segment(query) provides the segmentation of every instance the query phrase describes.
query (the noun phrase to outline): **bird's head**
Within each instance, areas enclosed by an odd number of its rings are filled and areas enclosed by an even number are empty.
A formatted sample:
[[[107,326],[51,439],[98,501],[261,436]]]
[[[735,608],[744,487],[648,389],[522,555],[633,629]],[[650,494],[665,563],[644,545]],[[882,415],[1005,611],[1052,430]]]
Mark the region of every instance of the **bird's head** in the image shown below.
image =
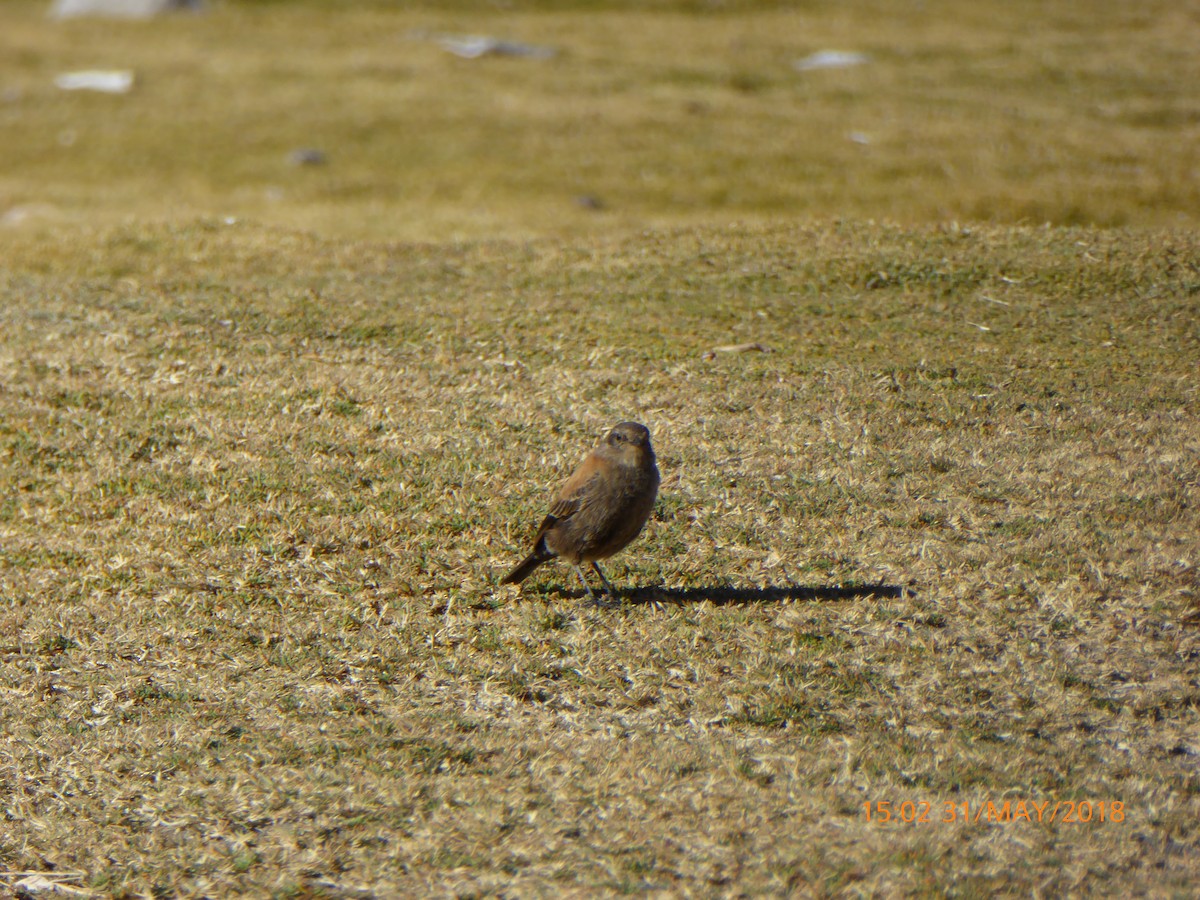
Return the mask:
[[[653,451],[650,441],[650,433],[646,427],[636,422],[622,422],[612,428],[605,439],[605,444],[614,451],[624,456],[638,458],[647,453],[653,460]]]

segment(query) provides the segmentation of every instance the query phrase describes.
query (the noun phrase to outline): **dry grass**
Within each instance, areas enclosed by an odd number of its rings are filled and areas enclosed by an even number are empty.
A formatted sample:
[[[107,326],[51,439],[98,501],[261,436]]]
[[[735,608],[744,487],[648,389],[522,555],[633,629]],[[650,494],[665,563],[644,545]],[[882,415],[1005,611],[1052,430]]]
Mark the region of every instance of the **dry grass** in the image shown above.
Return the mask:
[[[142,23],[47,23],[42,2],[6,2],[0,13],[0,819],[0,894],[15,872],[56,872],[98,896],[684,895],[1191,895],[1200,876],[1200,460],[1196,10],[1184,3],[929,3],[874,3],[601,5],[427,6],[220,3],[209,16]],[[568,569],[547,566],[519,592],[494,583],[523,552],[554,485],[607,426],[631,417],[651,426],[666,480],[648,533],[608,570],[630,592],[618,610],[586,607]],[[561,47],[555,60],[454,60],[428,37],[476,31]],[[1121,821],[987,821],[986,802],[1005,802],[1123,804]],[[58,93],[57,71],[132,65],[138,86],[124,98]],[[872,53],[863,69],[797,74],[792,60],[827,47]],[[868,822],[864,803],[929,802],[929,823]],[[327,167],[290,167],[288,151],[311,145],[329,154]],[[982,821],[941,822],[947,802],[985,811]],[[771,352],[711,353],[756,342]]]
[[[388,240],[595,234],[727,220],[846,216],[918,223],[936,220],[1196,227],[1200,208],[1200,103],[1192,86],[1200,82],[1200,14],[1194,4],[1113,0],[895,3],[869,0],[775,4],[656,3],[548,11],[522,4],[500,11],[493,4],[221,3],[209,14],[135,24],[88,21],[49,23],[39,2],[6,2],[0,12],[0,215],[30,224],[237,216],[286,227]],[[488,34],[557,47],[553,60],[456,59],[432,39],[443,34]],[[99,67],[133,68],[139,81],[124,98],[58,91],[52,83],[58,72]],[[798,73],[794,60],[830,48],[870,53],[873,61],[858,69]],[[299,168],[287,162],[292,150],[320,147],[329,165]]]
[[[218,224],[114,229],[64,247],[12,241],[0,296],[0,635],[0,867],[84,871],[86,886],[116,895],[571,894],[657,890],[683,895],[1042,892],[1187,894],[1197,877],[1200,634],[1184,620],[1197,612],[1197,375],[1200,275],[1194,234],[1039,229],[904,229],[847,225],[692,230],[573,245],[487,242],[457,247],[355,244]],[[607,424],[631,416],[651,424],[666,480],[655,520],[609,574],[633,591],[621,610],[586,608],[568,569],[549,567],[520,593],[492,585],[524,549],[551,486]],[[864,821],[864,801],[956,803],[1007,799],[1121,801],[1124,822],[883,825]],[[775,352],[703,356],[714,345],[760,340]],[[871,594],[878,582],[914,589],[911,597]]]

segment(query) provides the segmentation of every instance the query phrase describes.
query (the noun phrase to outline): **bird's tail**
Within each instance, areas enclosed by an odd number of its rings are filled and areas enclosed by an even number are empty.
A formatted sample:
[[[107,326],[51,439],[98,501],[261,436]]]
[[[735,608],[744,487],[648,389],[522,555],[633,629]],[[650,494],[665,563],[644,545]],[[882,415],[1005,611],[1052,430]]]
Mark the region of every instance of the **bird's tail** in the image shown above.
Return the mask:
[[[538,567],[544,563],[556,557],[555,553],[551,552],[542,541],[539,541],[533,552],[510,573],[502,580],[501,584],[519,584],[524,580]]]

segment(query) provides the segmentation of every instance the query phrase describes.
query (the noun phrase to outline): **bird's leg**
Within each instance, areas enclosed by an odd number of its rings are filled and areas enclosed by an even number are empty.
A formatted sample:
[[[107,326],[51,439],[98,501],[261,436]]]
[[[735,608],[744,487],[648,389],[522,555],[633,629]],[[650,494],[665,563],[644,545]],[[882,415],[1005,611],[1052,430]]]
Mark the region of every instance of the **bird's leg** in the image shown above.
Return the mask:
[[[615,600],[618,599],[617,594],[596,562],[594,560],[591,564],[593,568],[600,578],[609,597]]]
[[[595,603],[599,602],[592,592],[583,571],[579,565],[573,564],[573,567],[577,573],[584,587],[588,599]]]

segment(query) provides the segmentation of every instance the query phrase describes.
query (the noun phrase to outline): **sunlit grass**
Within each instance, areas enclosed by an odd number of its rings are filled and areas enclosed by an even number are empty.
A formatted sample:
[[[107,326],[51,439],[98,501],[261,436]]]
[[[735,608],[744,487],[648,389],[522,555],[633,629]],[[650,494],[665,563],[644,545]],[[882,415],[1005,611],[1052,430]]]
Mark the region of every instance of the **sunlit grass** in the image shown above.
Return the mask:
[[[42,3],[6,3],[0,37],[0,124],[0,210],[12,222],[108,223],[130,215],[160,219],[231,216],[349,236],[410,239],[612,233],[640,227],[803,216],[1073,224],[1194,226],[1200,206],[1193,149],[1200,137],[1200,114],[1190,85],[1200,80],[1194,11],[1178,4],[897,4],[738,5],[729,10],[693,4],[546,11],[528,7],[292,3],[218,4],[208,13],[133,24],[96,20],[49,23]],[[553,59],[454,58],[435,40],[443,34],[486,34],[556,48]],[[51,80],[58,72],[95,67],[131,68],[138,78],[132,94],[119,97],[58,91]],[[797,72],[796,59],[830,48],[866,53],[868,64],[849,69]],[[300,148],[320,149],[328,164],[298,167],[288,160]]]
[[[247,225],[124,227],[59,242],[13,238],[0,296],[0,633],[6,798],[0,861],[11,870],[68,869],[113,894],[444,890],[848,892],[869,879],[885,894],[937,884],[969,892],[1095,885],[1118,875],[1181,891],[1196,873],[1158,837],[1195,841],[1194,732],[1196,370],[1197,242],[1189,233],[839,225],[678,230],[616,240],[407,246],[326,241]],[[567,568],[549,566],[518,591],[495,584],[525,549],[552,487],[606,427],[628,417],[651,425],[664,474],[663,495],[647,532],[609,570],[630,601],[614,611],[584,605]],[[1130,812],[1124,823],[882,826],[863,818],[865,800],[971,803],[1004,798],[1121,800]],[[712,354],[713,347],[750,343],[770,350]]]
[[[686,896],[1061,895],[1129,891],[1186,895],[1197,879],[1197,368],[1200,350],[1195,13],[1185,4],[937,3],[434,4],[230,3],[146,23],[49,22],[43,2],[4,3],[0,30],[0,872],[56,873],[103,896],[519,896],[651,893]],[[633,417],[651,427],[665,482],[648,530],[608,570],[628,602],[605,610],[585,605],[569,568],[546,565],[518,591],[496,582],[524,553],[554,487],[609,425]],[[1005,801],[1123,803],[1123,819],[1070,823],[943,821],[945,810]],[[473,32],[554,47],[554,59],[455,59],[435,39]],[[58,92],[57,72],[131,66],[137,86],[119,97]],[[825,48],[868,53],[860,68],[798,73],[793,61]],[[928,802],[928,823],[867,821],[864,803]],[[293,165],[297,148],[322,150],[325,165]]]

